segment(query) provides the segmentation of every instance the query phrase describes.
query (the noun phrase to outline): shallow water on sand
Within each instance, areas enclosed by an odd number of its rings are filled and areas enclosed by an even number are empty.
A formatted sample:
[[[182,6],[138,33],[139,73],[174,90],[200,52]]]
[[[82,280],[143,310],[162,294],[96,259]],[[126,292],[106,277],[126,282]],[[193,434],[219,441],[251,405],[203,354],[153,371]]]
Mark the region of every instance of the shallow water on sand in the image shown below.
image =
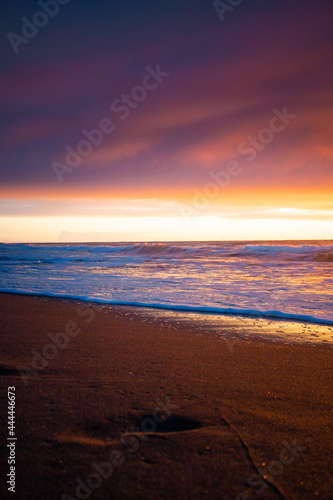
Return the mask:
[[[191,326],[196,332],[201,334],[210,333],[218,335],[221,339],[226,341],[231,350],[236,343],[246,340],[252,340],[267,341],[275,343],[295,344],[320,345],[327,346],[333,349],[333,326],[310,323],[298,321],[248,317],[235,315],[206,314],[194,313],[186,313],[175,311],[152,310],[144,309],[145,313],[153,319],[160,320],[165,324],[171,323],[180,326],[186,327]]]

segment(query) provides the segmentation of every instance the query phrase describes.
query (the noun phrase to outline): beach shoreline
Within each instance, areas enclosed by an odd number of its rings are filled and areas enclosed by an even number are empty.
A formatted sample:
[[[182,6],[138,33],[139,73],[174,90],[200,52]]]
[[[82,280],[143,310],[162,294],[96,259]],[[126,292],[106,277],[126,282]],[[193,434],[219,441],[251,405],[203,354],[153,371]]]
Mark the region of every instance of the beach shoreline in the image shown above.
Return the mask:
[[[248,498],[331,499],[333,459],[330,452],[332,444],[331,418],[332,398],[332,351],[326,346],[289,345],[245,339],[229,342],[213,333],[201,332],[200,328],[157,317],[132,307],[102,305],[74,300],[1,293],[2,348],[0,366],[2,395],[1,414],[3,423],[7,418],[7,387],[16,387],[17,465],[17,499],[55,499],[67,494],[74,499],[85,493],[95,499],[174,498],[244,499]],[[87,479],[101,462],[111,463],[113,471],[98,487],[88,486]],[[3,445],[0,454],[3,477],[8,473],[7,450]],[[6,425],[1,435],[6,438]]]
[[[141,316],[150,321],[172,325],[177,328],[180,326],[188,330],[216,336],[228,343],[231,349],[232,343],[245,340],[293,345],[294,344],[320,346],[333,349],[333,325],[328,321],[324,323],[303,319],[297,319],[280,316],[269,316],[266,311],[263,315],[234,312],[221,312],[210,310],[204,311],[187,308],[176,307],[165,304],[153,304],[119,302],[100,299],[76,297],[46,293],[9,290],[4,291],[0,290],[0,297],[3,295],[24,296],[62,301],[66,304],[76,304],[83,307],[95,307],[111,311],[116,310],[121,310],[133,315],[133,317]]]

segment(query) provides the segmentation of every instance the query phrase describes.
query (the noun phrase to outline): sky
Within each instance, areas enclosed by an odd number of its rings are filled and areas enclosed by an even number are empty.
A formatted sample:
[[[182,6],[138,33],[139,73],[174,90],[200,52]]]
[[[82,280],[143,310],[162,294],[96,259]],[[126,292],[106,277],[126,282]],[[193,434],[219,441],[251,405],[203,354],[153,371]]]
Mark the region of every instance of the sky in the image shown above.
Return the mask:
[[[164,2],[120,0],[111,1],[65,0],[16,1],[6,0],[0,22],[1,45],[0,102],[0,242],[17,242],[229,240],[333,239],[333,64],[332,0],[231,0],[227,1],[181,0]]]

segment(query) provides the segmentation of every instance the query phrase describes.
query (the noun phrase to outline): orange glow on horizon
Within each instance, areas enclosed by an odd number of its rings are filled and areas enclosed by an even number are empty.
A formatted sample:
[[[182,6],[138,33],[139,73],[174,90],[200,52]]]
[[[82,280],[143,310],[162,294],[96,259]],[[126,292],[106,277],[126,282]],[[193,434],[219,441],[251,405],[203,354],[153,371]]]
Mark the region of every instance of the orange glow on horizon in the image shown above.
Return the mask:
[[[219,217],[197,217],[193,218],[177,217],[46,217],[0,217],[0,240],[5,243],[28,242],[85,242],[102,241],[106,242],[133,241],[188,241],[239,240],[286,240],[333,239],[332,221],[324,221],[302,220],[289,218],[245,219],[235,219]]]

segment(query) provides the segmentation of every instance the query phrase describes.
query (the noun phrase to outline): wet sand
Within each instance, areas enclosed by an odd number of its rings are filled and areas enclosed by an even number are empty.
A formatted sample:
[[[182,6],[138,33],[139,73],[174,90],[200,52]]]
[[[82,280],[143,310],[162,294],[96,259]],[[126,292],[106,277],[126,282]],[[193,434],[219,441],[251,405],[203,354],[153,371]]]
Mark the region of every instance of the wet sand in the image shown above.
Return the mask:
[[[21,500],[86,499],[255,499],[332,499],[333,484],[332,423],[332,349],[320,346],[283,345],[257,341],[227,342],[213,334],[201,334],[200,330],[158,318],[137,309],[101,306],[70,300],[0,294],[1,314],[1,347],[0,366],[1,388],[1,478],[8,474],[7,388],[14,385],[16,397],[16,494],[7,491],[2,479],[1,497]]]

